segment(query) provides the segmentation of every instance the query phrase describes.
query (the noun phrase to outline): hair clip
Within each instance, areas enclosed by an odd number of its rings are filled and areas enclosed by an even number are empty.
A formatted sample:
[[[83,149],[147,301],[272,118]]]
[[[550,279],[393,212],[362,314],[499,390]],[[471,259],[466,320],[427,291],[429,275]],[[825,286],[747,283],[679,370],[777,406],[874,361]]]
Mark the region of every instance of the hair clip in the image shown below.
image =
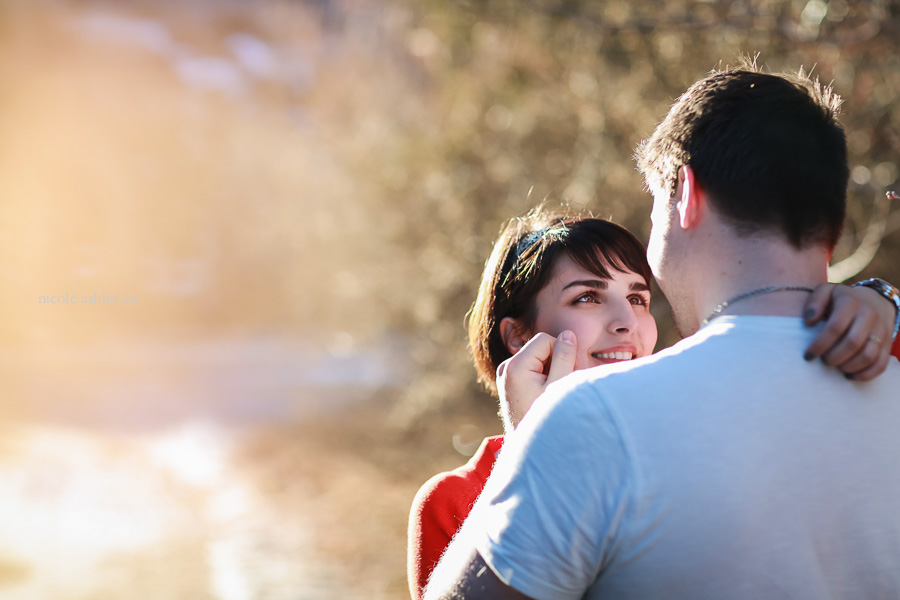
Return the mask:
[[[561,234],[567,231],[569,229],[564,225],[551,225],[540,230],[534,231],[525,236],[519,243],[516,248],[516,256],[519,256],[536,243],[547,235],[550,234]]]
[[[545,228],[540,230],[531,232],[523,238],[518,244],[516,250],[516,257],[520,256],[525,250],[533,245],[542,238],[547,229]]]

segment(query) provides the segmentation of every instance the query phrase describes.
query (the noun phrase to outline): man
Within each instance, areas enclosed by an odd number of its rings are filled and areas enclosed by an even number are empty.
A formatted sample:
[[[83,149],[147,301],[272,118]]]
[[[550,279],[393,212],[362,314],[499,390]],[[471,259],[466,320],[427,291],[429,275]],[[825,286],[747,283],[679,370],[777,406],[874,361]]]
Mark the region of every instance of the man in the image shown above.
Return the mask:
[[[685,340],[651,357],[569,376],[550,386],[505,445],[485,491],[432,577],[426,598],[900,598],[900,416],[900,365],[893,360],[882,377],[864,384],[850,382],[833,369],[800,358],[814,333],[799,319],[809,288],[826,280],[826,265],[842,226],[848,169],[843,131],[836,119],[839,99],[809,80],[762,74],[752,66],[715,73],[696,83],[682,96],[639,153],[639,163],[654,198],[649,260]]]

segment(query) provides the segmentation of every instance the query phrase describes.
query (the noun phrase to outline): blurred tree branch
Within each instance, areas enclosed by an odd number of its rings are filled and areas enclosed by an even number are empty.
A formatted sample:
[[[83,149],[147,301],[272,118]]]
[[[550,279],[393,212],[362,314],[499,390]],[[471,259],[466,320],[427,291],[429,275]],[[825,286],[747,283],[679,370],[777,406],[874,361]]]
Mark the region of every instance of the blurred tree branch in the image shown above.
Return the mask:
[[[888,192],[883,195],[877,194],[871,217],[862,239],[856,250],[848,257],[830,266],[828,270],[828,281],[835,283],[841,283],[860,273],[870,264],[877,253],[885,237],[890,233],[887,229],[889,218],[895,230],[900,224],[900,211],[891,215],[891,200],[900,198],[893,192]]]

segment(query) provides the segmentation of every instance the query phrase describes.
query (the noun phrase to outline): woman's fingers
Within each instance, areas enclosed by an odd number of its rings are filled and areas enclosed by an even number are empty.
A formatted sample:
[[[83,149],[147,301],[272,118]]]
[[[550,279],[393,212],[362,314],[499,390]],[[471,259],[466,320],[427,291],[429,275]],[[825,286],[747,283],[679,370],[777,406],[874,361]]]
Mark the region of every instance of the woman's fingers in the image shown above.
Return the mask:
[[[817,286],[807,300],[803,309],[803,316],[805,324],[809,326],[816,324],[826,316],[828,307],[831,302],[835,284],[824,283]]]
[[[887,351],[880,353],[879,359],[871,366],[867,368],[849,375],[854,381],[869,381],[880,375],[886,368],[891,356]]]
[[[825,363],[842,371],[850,378],[866,381],[877,376],[885,369],[890,351],[889,340],[889,328],[892,324],[891,306],[874,291],[864,287],[832,286],[829,295],[820,285],[813,294],[816,298],[811,298],[806,307],[808,313],[813,319],[820,309],[818,305],[828,294],[832,305],[823,309],[827,319],[824,328],[806,350],[805,359],[810,360],[820,356]]]
[[[876,343],[877,335],[876,339],[870,340],[865,344],[862,350],[839,366],[840,370],[844,372],[847,377],[854,380],[863,381],[867,381],[880,375],[887,366],[887,362],[890,357],[888,349],[884,343]]]
[[[849,328],[836,344],[822,356],[825,363],[847,372],[846,365],[855,358],[868,358],[871,364],[877,359],[877,350],[881,345],[880,338],[876,336],[879,341],[877,344],[872,342],[878,324],[874,316],[866,316],[856,315],[853,319]]]
[[[577,342],[574,332],[567,330],[560,333],[555,340],[550,366],[547,378],[547,384],[551,383],[575,371]]]
[[[553,354],[556,338],[540,331],[527,342],[523,346],[514,356],[508,359],[512,368],[518,372],[522,370],[543,375],[547,374],[547,365],[550,361]]]
[[[531,339],[514,355],[502,363],[497,370],[497,386],[501,407],[501,413],[508,431],[515,428],[536,400],[550,383],[574,371],[576,356],[576,341],[574,333],[570,331],[564,331],[556,338],[544,333],[538,333]]]
[[[859,302],[849,297],[835,302],[825,325],[805,351],[804,358],[809,361],[829,353],[832,361],[843,357],[843,353],[849,353],[850,348],[846,345],[841,346],[845,334],[851,327],[859,309]],[[835,362],[830,362],[826,359],[827,364],[840,364]],[[837,352],[833,352],[837,348]]]

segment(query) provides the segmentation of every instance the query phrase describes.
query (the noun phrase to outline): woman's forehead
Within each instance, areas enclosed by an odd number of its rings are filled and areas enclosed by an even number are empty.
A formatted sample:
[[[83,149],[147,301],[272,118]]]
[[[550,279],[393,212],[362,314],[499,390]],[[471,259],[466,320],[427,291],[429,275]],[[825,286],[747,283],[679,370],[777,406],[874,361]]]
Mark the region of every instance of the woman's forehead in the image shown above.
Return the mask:
[[[598,262],[603,265],[609,276],[596,272],[580,264],[567,253],[561,255],[554,266],[550,280],[561,287],[567,285],[569,281],[580,280],[598,280],[607,281],[612,280],[616,281],[620,280],[629,283],[635,281],[647,284],[644,276],[639,273],[629,270],[625,266],[623,271],[612,265],[598,252],[597,257]]]

